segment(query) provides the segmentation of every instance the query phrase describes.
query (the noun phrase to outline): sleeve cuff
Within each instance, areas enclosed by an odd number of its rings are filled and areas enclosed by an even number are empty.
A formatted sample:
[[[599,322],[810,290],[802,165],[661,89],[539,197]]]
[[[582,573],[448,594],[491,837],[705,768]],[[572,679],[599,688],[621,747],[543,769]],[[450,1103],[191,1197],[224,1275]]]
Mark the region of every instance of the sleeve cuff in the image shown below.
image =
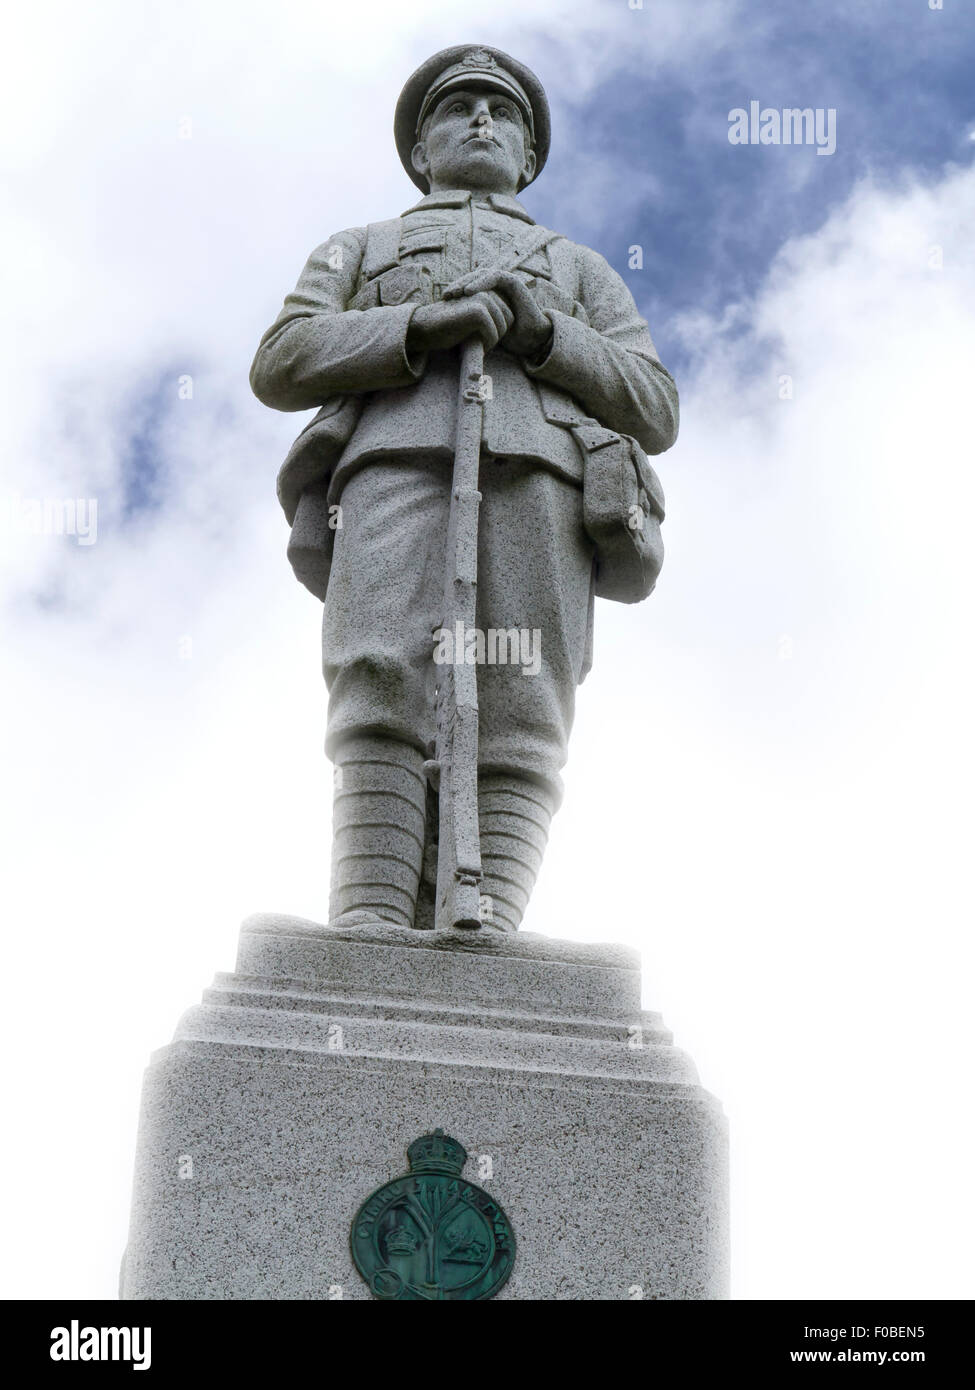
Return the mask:
[[[387,306],[371,311],[384,315],[384,329],[388,324],[389,359],[383,363],[382,377],[387,377],[393,386],[408,386],[420,380],[426,367],[427,354],[422,352],[410,354],[406,341],[412,316],[418,305],[410,303],[396,306]]]
[[[593,331],[590,327],[558,310],[549,310],[548,314],[553,326],[551,345],[545,357],[534,362],[525,360],[523,366],[529,375],[553,382],[573,394],[579,394],[574,384],[584,374],[580,372],[580,365],[592,356],[591,337]]]

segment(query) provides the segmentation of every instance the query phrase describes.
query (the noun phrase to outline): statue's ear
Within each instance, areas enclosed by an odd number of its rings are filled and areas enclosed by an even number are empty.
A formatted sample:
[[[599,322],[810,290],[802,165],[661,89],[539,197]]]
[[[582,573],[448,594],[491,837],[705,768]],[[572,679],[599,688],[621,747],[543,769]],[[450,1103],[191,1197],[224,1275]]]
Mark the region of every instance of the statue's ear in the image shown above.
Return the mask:
[[[534,176],[537,163],[537,157],[533,148],[527,152],[524,166],[519,185],[519,190],[527,186],[532,180]]]
[[[430,168],[430,162],[427,156],[425,145],[422,141],[414,145],[411,155],[411,162],[415,170],[422,175],[428,176]]]

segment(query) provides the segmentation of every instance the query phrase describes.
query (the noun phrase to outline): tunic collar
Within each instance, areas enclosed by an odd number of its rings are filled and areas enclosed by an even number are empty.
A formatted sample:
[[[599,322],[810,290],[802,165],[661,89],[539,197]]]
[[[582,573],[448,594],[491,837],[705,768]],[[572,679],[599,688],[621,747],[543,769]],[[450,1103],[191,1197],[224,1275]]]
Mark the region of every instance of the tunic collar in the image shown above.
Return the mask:
[[[470,190],[449,190],[443,192],[429,194],[407,210],[402,215],[432,208],[459,208],[467,205],[473,196]],[[502,194],[490,193],[483,196],[478,195],[475,200],[475,205],[486,205],[493,210],[519,219],[533,225],[535,221],[514,196]]]

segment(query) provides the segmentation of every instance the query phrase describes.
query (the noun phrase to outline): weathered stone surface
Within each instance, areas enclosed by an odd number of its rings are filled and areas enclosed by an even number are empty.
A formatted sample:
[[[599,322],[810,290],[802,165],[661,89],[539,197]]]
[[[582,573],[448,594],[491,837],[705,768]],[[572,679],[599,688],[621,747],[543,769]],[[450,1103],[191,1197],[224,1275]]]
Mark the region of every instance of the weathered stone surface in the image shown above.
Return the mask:
[[[467,1147],[472,1178],[499,1200],[515,1230],[518,1251],[514,1272],[497,1297],[520,1299],[619,1299],[628,1298],[701,1299],[727,1296],[726,1132],[720,1106],[699,1087],[693,1064],[674,1047],[658,1015],[639,1010],[639,963],[628,949],[492,934],[408,933],[394,927],[339,933],[299,919],[268,915],[244,923],[236,972],[218,977],[202,1002],[181,1019],[174,1042],[153,1057],[145,1082],[130,1237],[122,1281],[123,1298],[311,1299],[371,1297],[352,1264],[348,1243],[351,1220],[369,1192],[405,1171],[405,1147],[420,1135],[441,1127]]]

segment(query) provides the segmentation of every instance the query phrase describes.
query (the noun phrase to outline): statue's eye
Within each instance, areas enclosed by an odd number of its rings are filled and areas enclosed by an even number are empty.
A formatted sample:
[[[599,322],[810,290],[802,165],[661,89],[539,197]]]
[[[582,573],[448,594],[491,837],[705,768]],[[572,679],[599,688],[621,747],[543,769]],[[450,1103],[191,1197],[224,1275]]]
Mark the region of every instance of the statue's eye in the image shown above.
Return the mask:
[[[511,119],[511,112],[509,108],[505,106],[499,106],[494,109],[493,114],[495,118]]]
[[[448,109],[448,114],[452,114],[457,113],[466,114],[467,108],[465,103],[461,101],[455,101]]]

